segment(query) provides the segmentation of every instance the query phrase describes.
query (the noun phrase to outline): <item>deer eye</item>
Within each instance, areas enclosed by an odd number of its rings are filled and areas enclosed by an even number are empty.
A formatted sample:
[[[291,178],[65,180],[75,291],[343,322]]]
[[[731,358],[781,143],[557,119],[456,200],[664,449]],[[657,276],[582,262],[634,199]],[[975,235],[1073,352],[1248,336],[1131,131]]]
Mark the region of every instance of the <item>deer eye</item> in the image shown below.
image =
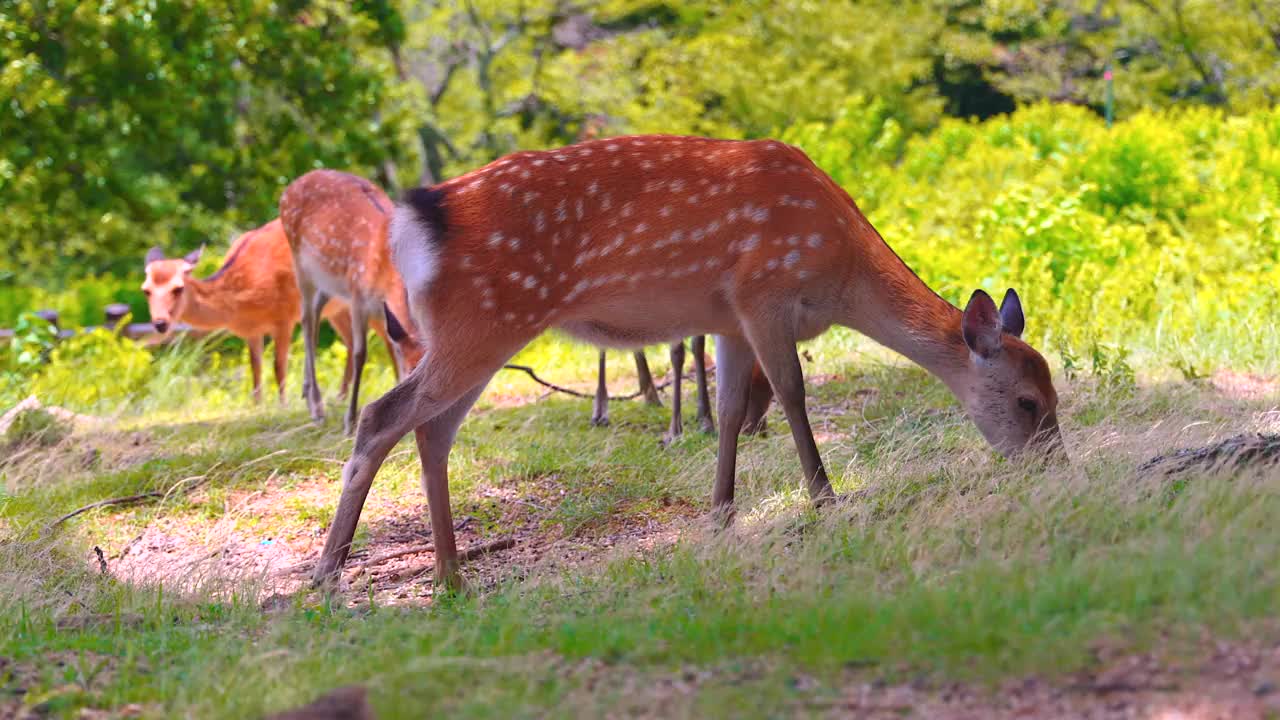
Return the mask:
[[[151,290],[149,289],[143,289],[144,296],[149,297],[151,296]]]
[[[172,291],[175,296],[180,296],[184,290],[184,286],[176,286]]]
[[[1035,415],[1037,411],[1037,405],[1035,401],[1029,398],[1023,397],[1017,401],[1020,408],[1024,411],[1032,415]]]

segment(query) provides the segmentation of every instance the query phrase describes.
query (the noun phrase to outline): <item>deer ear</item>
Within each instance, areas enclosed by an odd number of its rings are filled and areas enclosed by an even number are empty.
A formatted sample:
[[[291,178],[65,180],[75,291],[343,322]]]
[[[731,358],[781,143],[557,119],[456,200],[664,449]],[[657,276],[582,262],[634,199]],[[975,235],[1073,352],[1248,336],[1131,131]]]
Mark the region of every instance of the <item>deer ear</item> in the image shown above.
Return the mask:
[[[984,358],[992,358],[1001,348],[1001,321],[993,299],[984,291],[976,290],[972,295],[963,313],[962,322],[962,332],[965,343],[971,351]]]
[[[164,254],[161,248],[157,246],[153,246],[146,254],[144,266],[160,260],[164,259]]]
[[[388,334],[393,341],[397,343],[403,342],[409,338],[408,333],[398,320],[387,304],[384,302],[384,311],[386,326]]]
[[[185,256],[184,261],[193,266],[197,264],[201,257],[205,246],[202,244],[199,248]]]
[[[1025,324],[1024,314],[1019,297],[1015,290],[1009,287],[1001,303],[999,312],[1002,326],[1004,331],[1016,337],[1021,337]]]

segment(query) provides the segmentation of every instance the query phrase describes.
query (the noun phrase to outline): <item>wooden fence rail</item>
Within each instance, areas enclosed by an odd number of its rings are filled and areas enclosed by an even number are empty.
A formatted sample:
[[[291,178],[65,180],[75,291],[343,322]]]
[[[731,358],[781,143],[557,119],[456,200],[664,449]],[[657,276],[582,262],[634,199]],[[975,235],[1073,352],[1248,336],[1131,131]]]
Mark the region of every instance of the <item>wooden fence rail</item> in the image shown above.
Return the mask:
[[[98,327],[114,330],[118,328],[121,322],[130,312],[130,307],[123,303],[112,303],[104,308],[104,321],[101,326],[87,326],[78,330],[61,328],[59,324],[59,313],[50,309],[37,310],[34,314],[50,323],[56,331],[59,338],[71,337],[78,332],[89,331]],[[175,324],[165,335],[158,333],[151,322],[131,322],[119,330],[122,335],[149,345],[163,344],[182,334],[192,334],[203,335],[184,323]],[[14,329],[0,328],[0,343],[10,342],[14,334]]]

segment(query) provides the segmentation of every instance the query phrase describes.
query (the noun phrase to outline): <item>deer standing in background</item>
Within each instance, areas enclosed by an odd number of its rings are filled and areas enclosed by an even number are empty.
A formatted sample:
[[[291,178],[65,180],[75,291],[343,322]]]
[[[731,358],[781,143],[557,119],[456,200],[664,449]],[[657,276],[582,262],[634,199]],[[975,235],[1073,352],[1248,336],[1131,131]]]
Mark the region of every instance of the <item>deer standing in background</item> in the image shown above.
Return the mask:
[[[609,400],[606,382],[606,353],[605,349],[600,349],[598,356],[598,378],[596,391],[593,401],[591,424],[595,426],[609,426],[608,405]],[[636,364],[639,392],[648,405],[661,406],[661,401],[645,356],[643,350],[636,350],[633,355]]]
[[[254,401],[261,401],[261,366],[266,336],[271,336],[274,347],[274,368],[279,396],[283,403],[288,354],[293,330],[300,318],[300,300],[294,273],[291,253],[279,220],[274,220],[239,237],[232,243],[222,267],[207,279],[192,278],[191,274],[202,253],[203,247],[182,258],[166,258],[159,247],[151,248],[145,259],[146,278],[142,288],[147,297],[150,316],[156,330],[163,334],[174,324],[183,322],[202,330],[226,329],[246,342],[249,351]],[[350,318],[342,302],[332,302],[323,309],[323,317],[328,320],[344,343],[350,348]],[[383,335],[390,349],[392,343]]]
[[[704,333],[716,334],[718,411],[722,428],[740,427],[747,412],[753,365],[758,362],[788,419],[810,497],[817,503],[835,497],[806,416],[804,382],[795,344],[838,324],[851,327],[922,365],[949,387],[988,442],[1003,454],[1061,449],[1056,394],[1045,359],[1019,338],[1025,324],[1018,296],[1010,289],[1000,308],[979,289],[962,312],[929,289],[884,242],[849,196],[799,150],[775,141],[725,141],[673,136],[638,136],[588,142],[555,151],[517,153],[431,188],[409,190],[391,225],[391,246],[407,286],[413,329],[429,348],[430,358],[363,411],[351,458],[344,466],[342,496],[313,577],[319,584],[335,580],[345,560],[372,480],[392,447],[410,430],[416,434],[434,539],[436,582],[454,588],[460,581],[447,484],[447,461],[456,430],[492,375],[517,351],[547,328],[557,328],[595,345],[632,348]],[[720,432],[712,504],[720,518],[732,518],[738,432]]]
[[[715,424],[711,413],[705,359],[705,335],[698,335],[690,338],[690,350],[694,359],[697,400],[697,420],[702,431],[708,433],[715,433]],[[765,431],[765,417],[773,392],[757,365],[753,372],[748,410],[741,429],[743,434],[754,434]],[[673,378],[673,399],[672,416],[669,428],[663,439],[664,443],[671,443],[683,435],[682,408],[682,386],[685,351],[683,340],[670,344],[670,356]],[[605,351],[601,349],[599,357],[598,383],[593,405],[592,425],[608,425],[608,396],[606,384]],[[641,374],[639,361],[643,358],[643,351],[635,351],[642,393],[646,387],[654,388],[651,376],[646,386],[645,377],[648,373],[647,362]],[[653,389],[654,401],[658,397]]]
[[[422,358],[422,347],[401,331],[399,318],[409,318],[404,283],[392,263],[387,244],[387,228],[393,205],[383,192],[364,178],[332,170],[314,170],[299,177],[286,187],[279,202],[280,215],[291,252],[301,298],[304,347],[306,353],[303,390],[312,418],[318,421],[324,418],[324,406],[315,371],[315,354],[320,311],[331,297],[346,301],[351,319],[351,389],[348,409],[344,417],[344,432],[354,432],[359,404],[359,389],[365,360],[368,327],[388,331],[397,379]],[[417,270],[411,265],[400,268],[411,275]]]

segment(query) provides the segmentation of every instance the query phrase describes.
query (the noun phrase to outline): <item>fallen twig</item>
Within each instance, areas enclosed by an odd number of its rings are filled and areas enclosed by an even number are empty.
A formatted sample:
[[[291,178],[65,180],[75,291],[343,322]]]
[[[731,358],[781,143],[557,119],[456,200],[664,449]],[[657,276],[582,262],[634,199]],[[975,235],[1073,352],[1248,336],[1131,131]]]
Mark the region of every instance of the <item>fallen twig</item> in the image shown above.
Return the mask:
[[[558,385],[545,380],[538,376],[533,368],[524,365],[506,364],[502,369],[516,370],[526,373],[531,379],[554,392],[558,392],[581,398],[594,398],[594,393],[585,393]],[[610,395],[608,400],[615,401],[622,401],[634,399],[642,395],[643,391],[639,390],[630,394],[618,396]],[[670,386],[671,381],[667,380],[654,385],[656,390],[662,390]],[[694,379],[694,372],[688,372],[683,375],[683,379]]]
[[[386,553],[379,555],[355,565],[354,569],[358,572],[370,567],[378,565],[404,556],[434,551],[434,545],[431,543],[421,545],[417,545]]]
[[[181,494],[187,494],[198,488],[208,481],[213,470],[217,468],[222,462],[214,464],[205,474],[183,478],[172,485],[164,492],[155,491],[122,497],[107,499],[88,504],[62,516],[51,523],[47,529],[52,529],[66,521],[90,510],[105,507],[128,505],[135,504],[157,498],[164,502],[176,491],[181,488]]]
[[[488,554],[511,548],[516,544],[516,540],[512,538],[505,538],[471,547],[458,554],[458,562],[463,563]],[[404,571],[395,573],[399,578],[410,579],[434,571],[435,562],[409,568]]]
[[[163,498],[165,494],[157,492],[149,492],[135,495],[103,500],[88,504],[62,516],[49,525],[51,529],[70,519],[90,510],[98,508],[133,504],[156,498]]]

